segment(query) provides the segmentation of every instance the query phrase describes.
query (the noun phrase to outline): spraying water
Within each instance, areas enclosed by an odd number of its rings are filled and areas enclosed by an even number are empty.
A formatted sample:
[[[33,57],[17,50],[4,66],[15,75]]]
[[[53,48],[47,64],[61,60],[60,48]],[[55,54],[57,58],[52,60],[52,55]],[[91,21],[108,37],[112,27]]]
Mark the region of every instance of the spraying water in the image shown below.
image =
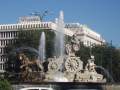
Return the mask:
[[[54,75],[53,81],[54,80],[56,82],[69,82],[67,78],[63,76],[65,75],[64,74],[60,72],[56,72]]]
[[[65,50],[64,45],[64,16],[63,11],[60,11],[59,19],[56,20],[57,28],[57,32],[55,32],[56,36],[55,34],[55,56],[59,57],[57,56],[63,56],[64,54],[64,48]]]
[[[45,34],[46,33],[42,32],[39,43],[39,55],[38,59],[44,61],[45,59],[45,55],[46,57],[45,52]]]

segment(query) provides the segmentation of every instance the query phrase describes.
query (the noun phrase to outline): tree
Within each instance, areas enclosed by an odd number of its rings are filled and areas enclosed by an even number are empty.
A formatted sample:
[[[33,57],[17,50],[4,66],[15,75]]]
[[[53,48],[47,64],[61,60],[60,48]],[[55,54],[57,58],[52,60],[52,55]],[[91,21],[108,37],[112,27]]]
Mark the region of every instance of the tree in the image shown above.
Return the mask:
[[[90,48],[83,45],[83,43],[80,43],[80,48],[78,52],[76,52],[76,55],[80,57],[80,58],[84,63],[83,62],[84,66],[83,64],[84,68],[86,64],[88,59],[90,58]]]
[[[96,45],[90,48],[91,47],[87,47],[82,44],[81,45],[80,50],[76,53],[77,57],[78,55],[84,63],[84,67],[86,65],[87,61],[90,57],[90,55],[94,55],[95,59],[95,61],[96,65],[101,66],[107,70],[113,78],[115,82],[120,82],[120,77],[119,79],[120,74],[119,69],[120,71],[120,50],[110,44],[100,45]],[[100,72],[99,70],[98,72]]]
[[[12,90],[12,88],[9,82],[5,79],[0,79],[0,90]]]
[[[105,44],[107,45],[98,46],[100,45],[95,46],[92,48],[92,52],[95,57],[95,62],[98,66],[102,66],[103,67],[107,70],[108,70],[110,74],[113,78],[115,82],[120,82],[119,75],[120,77],[120,71],[119,73],[120,67],[120,51],[115,47],[109,44]]]

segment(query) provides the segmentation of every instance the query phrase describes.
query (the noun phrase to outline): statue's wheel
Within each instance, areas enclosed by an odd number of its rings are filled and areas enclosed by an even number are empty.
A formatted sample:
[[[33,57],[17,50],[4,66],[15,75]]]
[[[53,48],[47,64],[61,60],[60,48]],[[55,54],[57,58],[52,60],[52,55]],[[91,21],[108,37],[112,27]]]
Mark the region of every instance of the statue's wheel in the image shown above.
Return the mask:
[[[67,72],[76,72],[82,69],[83,67],[82,62],[79,58],[75,57],[68,57],[65,62],[65,68]]]
[[[48,66],[48,71],[49,71],[53,72],[58,71],[59,67],[58,63],[54,60],[50,60]]]

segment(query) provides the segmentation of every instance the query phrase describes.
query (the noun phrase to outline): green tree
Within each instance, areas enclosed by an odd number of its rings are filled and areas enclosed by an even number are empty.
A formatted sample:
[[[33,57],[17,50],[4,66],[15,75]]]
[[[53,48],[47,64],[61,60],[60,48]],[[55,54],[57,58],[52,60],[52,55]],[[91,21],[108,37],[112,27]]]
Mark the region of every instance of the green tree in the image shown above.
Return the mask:
[[[112,58],[111,56],[112,60],[112,69],[111,73],[113,77],[116,82],[120,82],[120,77],[119,79],[120,74],[119,69],[120,71],[120,50],[116,49],[112,51]]]
[[[112,76],[115,81],[116,82],[120,82],[119,75],[120,77],[120,71],[119,73],[120,67],[120,52],[116,47],[109,45],[111,44],[105,44],[107,45],[99,46],[100,45],[95,46],[92,48],[92,52],[95,57],[95,63],[100,66],[104,67],[105,69],[109,71],[110,75],[112,75]]]
[[[95,57],[95,61],[96,65],[104,67],[110,74],[113,78],[115,82],[120,82],[120,77],[119,79],[120,74],[119,69],[120,71],[120,50],[110,44],[100,45],[96,45],[90,48],[91,47],[87,47],[82,44],[81,45],[80,50],[76,53],[77,57],[78,55],[84,63],[84,67],[86,65],[87,61],[90,57],[90,55],[94,55]]]
[[[80,58],[84,63],[83,67],[84,66],[85,66],[87,62],[87,61],[90,57],[90,48],[83,45],[83,43],[80,43],[80,48],[78,52],[76,52],[76,55],[80,57]]]
[[[12,90],[11,84],[6,80],[4,79],[0,79],[0,90]]]

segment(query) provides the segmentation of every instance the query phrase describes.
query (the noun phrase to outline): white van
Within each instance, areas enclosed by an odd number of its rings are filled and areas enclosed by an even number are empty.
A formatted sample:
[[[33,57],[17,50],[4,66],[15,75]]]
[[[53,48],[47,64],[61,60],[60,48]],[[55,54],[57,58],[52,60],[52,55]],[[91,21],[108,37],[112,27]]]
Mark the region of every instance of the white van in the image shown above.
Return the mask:
[[[45,87],[29,87],[20,89],[21,90],[53,90],[53,88]]]

